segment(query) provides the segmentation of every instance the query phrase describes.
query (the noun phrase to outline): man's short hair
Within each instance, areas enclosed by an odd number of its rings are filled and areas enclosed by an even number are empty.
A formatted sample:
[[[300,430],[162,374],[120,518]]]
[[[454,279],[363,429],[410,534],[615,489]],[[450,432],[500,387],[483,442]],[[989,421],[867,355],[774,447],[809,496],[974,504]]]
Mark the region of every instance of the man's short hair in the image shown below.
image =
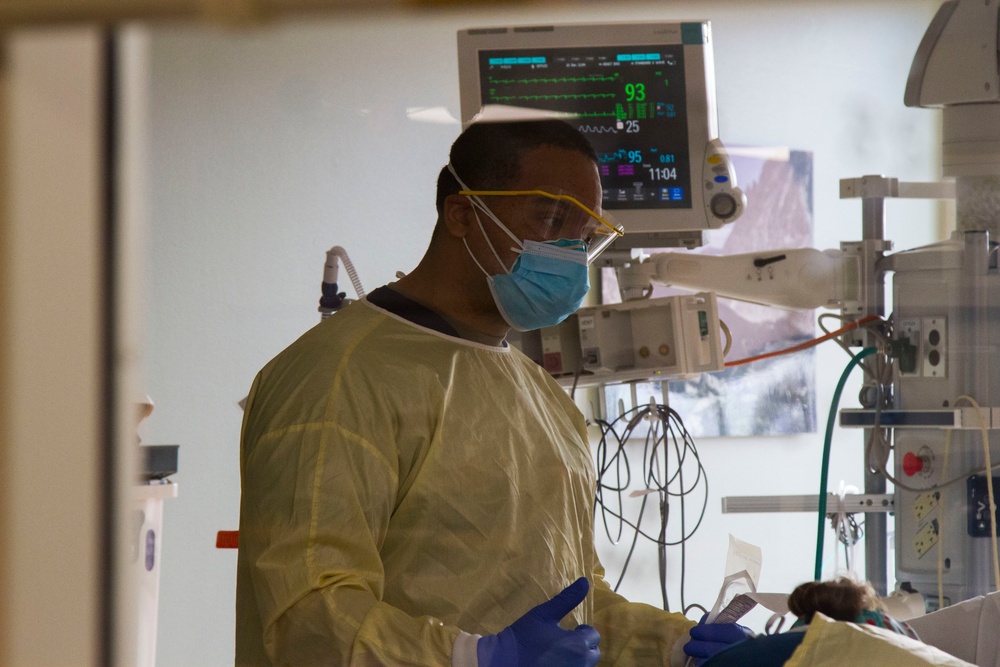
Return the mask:
[[[489,189],[497,190],[504,189],[517,178],[522,155],[529,150],[545,146],[550,146],[578,152],[597,164],[598,159],[593,147],[583,134],[571,125],[561,120],[546,119],[542,120],[500,122],[480,122],[470,125],[453,143],[450,153],[450,162],[457,174],[469,188],[482,190]],[[436,205],[439,221],[443,214],[445,198],[462,189],[445,166],[438,176]]]

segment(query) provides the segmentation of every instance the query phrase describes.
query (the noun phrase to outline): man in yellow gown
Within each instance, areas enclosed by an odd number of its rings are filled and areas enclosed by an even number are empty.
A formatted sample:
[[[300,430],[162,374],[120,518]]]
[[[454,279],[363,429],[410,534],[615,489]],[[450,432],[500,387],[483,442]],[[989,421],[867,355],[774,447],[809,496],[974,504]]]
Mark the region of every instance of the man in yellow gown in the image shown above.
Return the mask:
[[[542,369],[503,340],[512,326],[526,330],[554,324],[576,309],[587,290],[587,265],[608,228],[600,212],[602,194],[595,153],[583,136],[562,121],[472,124],[456,141],[437,185],[438,220],[426,255],[411,273],[355,302],[303,335],[259,372],[247,401],[241,448],[242,493],[238,574],[236,663],[240,665],[413,665],[501,667],[523,665],[620,665],[681,665],[691,620],[617,596],[605,581],[593,544],[593,510],[596,482],[583,416],[565,393]]]

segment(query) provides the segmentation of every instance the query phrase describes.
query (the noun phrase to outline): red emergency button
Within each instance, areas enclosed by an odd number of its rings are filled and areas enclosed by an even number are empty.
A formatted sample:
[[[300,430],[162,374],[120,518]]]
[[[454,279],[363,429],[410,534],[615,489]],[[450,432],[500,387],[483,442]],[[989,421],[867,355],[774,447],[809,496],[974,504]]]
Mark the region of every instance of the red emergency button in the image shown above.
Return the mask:
[[[910,477],[924,470],[927,463],[926,459],[911,452],[907,452],[904,456],[902,465],[903,471],[906,476]]]

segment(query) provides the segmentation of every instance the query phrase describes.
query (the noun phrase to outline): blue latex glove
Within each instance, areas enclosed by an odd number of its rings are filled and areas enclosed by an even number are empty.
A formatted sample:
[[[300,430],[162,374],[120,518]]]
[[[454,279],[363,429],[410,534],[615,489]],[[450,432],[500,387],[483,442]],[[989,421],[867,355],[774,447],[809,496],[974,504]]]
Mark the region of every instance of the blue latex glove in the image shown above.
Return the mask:
[[[580,578],[551,599],[533,608],[498,634],[485,636],[477,640],[478,667],[593,667],[600,658],[599,644],[600,634],[589,625],[580,625],[572,631],[562,629],[558,622],[583,601],[589,589],[589,583],[586,578]]]
[[[691,639],[683,648],[685,654],[695,659],[695,664],[699,666],[716,654],[731,646],[754,636],[753,632],[746,627],[733,623],[706,623],[707,613],[697,625],[690,630]]]

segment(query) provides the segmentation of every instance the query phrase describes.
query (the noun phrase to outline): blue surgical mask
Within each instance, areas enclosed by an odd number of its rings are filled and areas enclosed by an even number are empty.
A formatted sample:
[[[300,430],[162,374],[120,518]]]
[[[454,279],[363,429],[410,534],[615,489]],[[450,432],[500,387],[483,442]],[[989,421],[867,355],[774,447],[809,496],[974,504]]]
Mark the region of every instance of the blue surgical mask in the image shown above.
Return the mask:
[[[559,240],[548,242],[524,241],[522,251],[510,272],[486,277],[499,312],[510,326],[519,331],[527,331],[558,325],[579,308],[590,287],[585,244],[580,241]]]
[[[500,314],[511,327],[520,331],[529,331],[557,325],[578,309],[590,287],[586,245],[583,241],[562,239],[542,242],[528,240],[520,241],[483,205],[484,212],[513,238],[521,250],[512,268],[507,270],[485,232],[476,210],[480,205],[474,204],[474,211],[481,231],[497,262],[505,269],[504,273],[489,275],[472,253],[463,237],[463,242],[472,259],[486,276],[490,290]]]
[[[513,328],[520,331],[529,331],[557,325],[578,309],[590,287],[586,244],[580,240],[563,239],[541,242],[518,239],[478,197],[472,196],[471,201],[478,226],[492,253],[505,272],[497,275],[490,275],[472,254],[464,237],[463,242],[473,260],[485,275],[498,310],[506,322]],[[487,236],[479,215],[480,210],[513,240],[520,252],[511,269],[507,269]],[[461,186],[468,189],[449,163],[448,168]]]

